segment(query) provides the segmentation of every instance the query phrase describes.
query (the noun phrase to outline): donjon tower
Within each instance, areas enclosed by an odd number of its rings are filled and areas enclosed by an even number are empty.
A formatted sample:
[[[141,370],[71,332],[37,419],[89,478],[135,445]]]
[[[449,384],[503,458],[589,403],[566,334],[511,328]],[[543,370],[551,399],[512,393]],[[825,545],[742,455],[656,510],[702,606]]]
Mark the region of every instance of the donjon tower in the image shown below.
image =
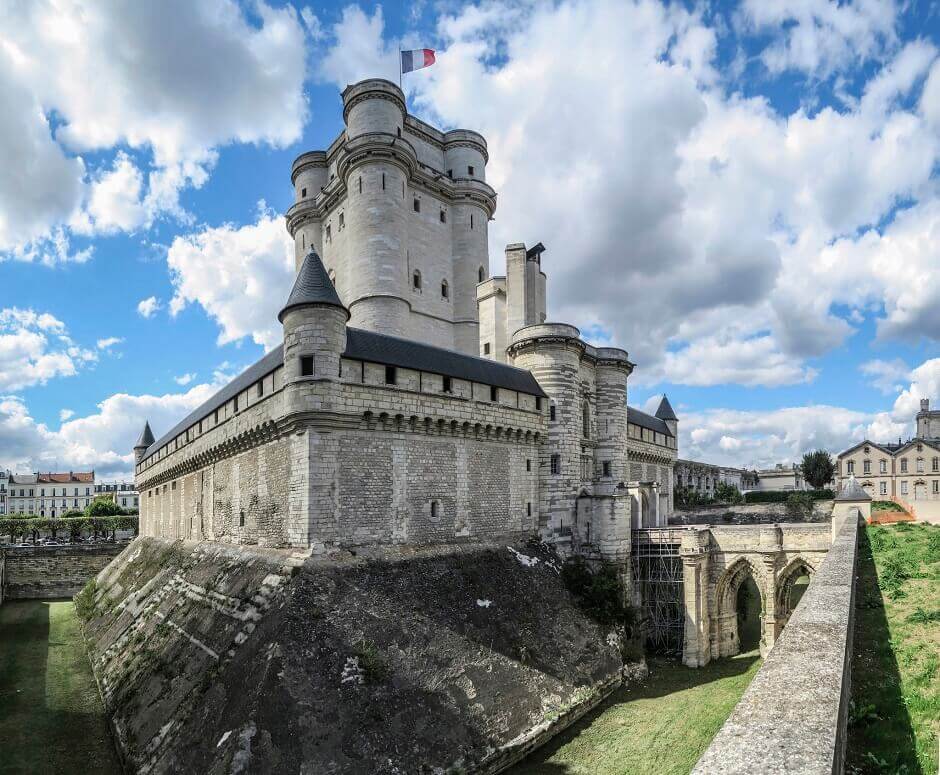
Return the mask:
[[[486,141],[479,133],[460,129],[442,132],[408,114],[403,91],[388,80],[370,79],[347,87],[342,94],[345,129],[326,150],[303,153],[293,162],[291,175],[296,201],[287,213],[287,228],[295,241],[297,269],[311,248],[319,254],[350,317],[349,326],[390,334],[474,355],[480,351],[476,285],[489,277],[488,223],[496,208],[496,193],[485,181],[485,167],[488,160]]]

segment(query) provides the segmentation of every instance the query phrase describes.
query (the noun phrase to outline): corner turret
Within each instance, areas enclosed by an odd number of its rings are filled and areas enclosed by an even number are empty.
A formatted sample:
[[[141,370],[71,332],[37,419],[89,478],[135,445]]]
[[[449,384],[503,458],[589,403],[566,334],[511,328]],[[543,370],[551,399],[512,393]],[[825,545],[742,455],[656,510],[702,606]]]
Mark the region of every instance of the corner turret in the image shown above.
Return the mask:
[[[673,409],[665,394],[663,394],[661,401],[656,411],[655,416],[664,421],[672,434],[678,441],[678,418]]]
[[[145,421],[145,425],[134,447],[135,464],[139,464],[147,450],[155,441],[152,431],[149,425],[149,421]]]

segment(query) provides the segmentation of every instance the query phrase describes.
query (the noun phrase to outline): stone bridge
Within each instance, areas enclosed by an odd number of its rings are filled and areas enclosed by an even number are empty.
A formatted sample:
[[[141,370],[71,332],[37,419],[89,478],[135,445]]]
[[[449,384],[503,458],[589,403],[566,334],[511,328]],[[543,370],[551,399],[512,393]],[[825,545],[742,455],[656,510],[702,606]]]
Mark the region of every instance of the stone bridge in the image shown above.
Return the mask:
[[[812,578],[829,549],[832,539],[830,523],[706,526],[633,530],[634,579],[636,600],[645,608],[651,628],[672,629],[672,634],[655,633],[674,648],[681,646],[682,660],[688,666],[699,667],[716,658],[735,655],[740,651],[737,615],[737,595],[742,584],[751,577],[761,598],[761,652],[764,656],[773,645],[790,616],[795,605],[791,594],[795,580],[806,575]]]

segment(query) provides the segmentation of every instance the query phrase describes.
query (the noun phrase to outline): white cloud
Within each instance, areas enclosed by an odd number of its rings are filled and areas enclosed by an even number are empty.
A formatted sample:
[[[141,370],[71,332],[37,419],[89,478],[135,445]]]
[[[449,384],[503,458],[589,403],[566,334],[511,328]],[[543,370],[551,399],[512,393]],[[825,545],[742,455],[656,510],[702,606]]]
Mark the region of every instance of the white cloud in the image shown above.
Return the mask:
[[[91,350],[77,346],[69,336],[64,323],[48,313],[38,313],[30,309],[19,309],[14,307],[0,310],[0,390],[14,391],[39,384],[46,384],[50,379],[75,375],[83,367],[97,360],[97,355]]]
[[[99,350],[107,350],[116,345],[121,343],[125,340],[120,337],[107,337],[97,341],[96,345]]]
[[[184,373],[184,374],[174,377],[174,381],[181,386],[185,386],[191,383],[196,377],[196,373]]]
[[[59,413],[59,417],[61,422],[65,422],[71,418],[75,415],[74,411],[70,409],[62,409]]]
[[[97,405],[97,412],[76,419],[70,409],[60,412],[62,423],[58,431],[54,431],[32,417],[25,401],[21,397],[0,395],[0,467],[22,472],[54,468],[78,470],[93,469],[101,476],[129,478],[133,476],[133,445],[138,437],[145,421],[149,420],[157,437],[168,430],[186,414],[208,399],[232,377],[228,374],[218,374],[213,382],[193,386],[184,392],[159,395],[132,395],[121,393],[110,396]]]
[[[229,224],[208,228],[188,236],[175,238],[168,252],[167,259],[175,289],[170,305],[171,313],[175,315],[192,303],[199,304],[220,326],[218,344],[224,344],[248,337],[268,350],[280,342],[283,334],[276,315],[286,301],[295,276],[294,248],[281,217],[265,208],[262,201],[256,223],[239,227]]]
[[[266,143],[280,148],[299,139],[309,111],[302,86],[306,75],[306,34],[299,15],[291,6],[275,8],[260,0],[245,6],[233,0],[198,2],[171,0],[154,5],[107,1],[39,0],[0,6],[0,87],[6,118],[0,132],[0,154],[5,170],[0,187],[0,252],[19,259],[41,258],[50,263],[73,254],[59,246],[69,235],[58,232],[68,223],[82,234],[135,230],[163,213],[185,218],[178,196],[183,187],[203,185],[220,148],[229,143]],[[107,151],[124,147],[152,158],[147,175],[120,149],[108,165],[87,180],[79,153]],[[309,34],[315,37],[314,16],[306,13]],[[54,131],[46,118],[56,115]]]
[[[439,63],[404,84],[420,115],[439,126],[475,128],[487,137],[490,151],[487,178],[499,194],[499,207],[489,232],[493,270],[498,272],[505,243],[544,241],[551,318],[609,333],[640,364],[634,379],[713,384],[781,385],[810,381],[816,372],[806,362],[841,345],[865,316],[884,308],[881,335],[894,338],[918,330],[926,337],[940,338],[935,319],[940,306],[927,245],[936,244],[931,215],[936,196],[933,172],[940,157],[940,90],[935,47],[923,41],[893,45],[893,4],[883,2],[782,4],[774,2],[751,21],[762,36],[771,18],[807,19],[818,35],[834,35],[836,48],[820,53],[819,67],[833,67],[842,47],[853,46],[855,61],[886,60],[881,68],[858,75],[862,94],[844,108],[780,115],[765,98],[736,94],[714,72],[719,27],[708,25],[698,13],[649,1],[582,0],[558,5],[497,2],[467,6],[439,19]],[[319,75],[339,85],[388,72],[398,41],[383,37],[383,15],[351,7],[331,30],[334,45],[324,58]],[[919,282],[906,282],[907,271],[875,274],[860,267],[892,264],[885,241],[906,230],[918,249],[905,261]],[[912,216],[891,221],[899,204],[911,207]],[[558,57],[559,51],[591,51],[590,58]],[[867,241],[875,238],[870,257],[858,264]]]
[[[890,361],[875,359],[862,364],[858,369],[864,374],[872,378],[872,384],[880,391],[887,394],[900,392],[905,388],[900,382],[911,377],[911,370],[903,360],[897,359]]]
[[[773,42],[761,51],[761,59],[771,72],[778,73],[788,70],[797,70],[816,77],[827,77],[834,72],[841,72],[873,59],[880,59],[897,42],[896,27],[900,8],[895,0],[857,0],[850,2],[835,0],[744,0],[740,11],[747,25],[758,32],[772,34]]]
[[[151,296],[140,301],[137,306],[138,313],[145,318],[151,318],[156,312],[162,308],[162,304],[155,296]]]

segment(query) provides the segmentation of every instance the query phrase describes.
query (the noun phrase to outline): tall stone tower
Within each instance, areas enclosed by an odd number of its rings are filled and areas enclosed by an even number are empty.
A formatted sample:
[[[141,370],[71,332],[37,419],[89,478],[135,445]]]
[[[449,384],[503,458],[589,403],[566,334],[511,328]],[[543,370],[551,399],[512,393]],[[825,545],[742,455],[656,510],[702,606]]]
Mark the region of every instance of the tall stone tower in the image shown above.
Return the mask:
[[[300,154],[291,168],[296,201],[287,214],[287,227],[295,242],[297,269],[310,249],[317,251],[344,305],[349,310],[351,326],[404,337],[470,354],[478,353],[479,332],[476,286],[490,275],[487,248],[489,220],[495,211],[496,194],[485,181],[486,143],[482,136],[466,129],[442,132],[408,114],[404,94],[394,83],[374,78],[347,87],[342,94],[345,131],[325,150]]]

